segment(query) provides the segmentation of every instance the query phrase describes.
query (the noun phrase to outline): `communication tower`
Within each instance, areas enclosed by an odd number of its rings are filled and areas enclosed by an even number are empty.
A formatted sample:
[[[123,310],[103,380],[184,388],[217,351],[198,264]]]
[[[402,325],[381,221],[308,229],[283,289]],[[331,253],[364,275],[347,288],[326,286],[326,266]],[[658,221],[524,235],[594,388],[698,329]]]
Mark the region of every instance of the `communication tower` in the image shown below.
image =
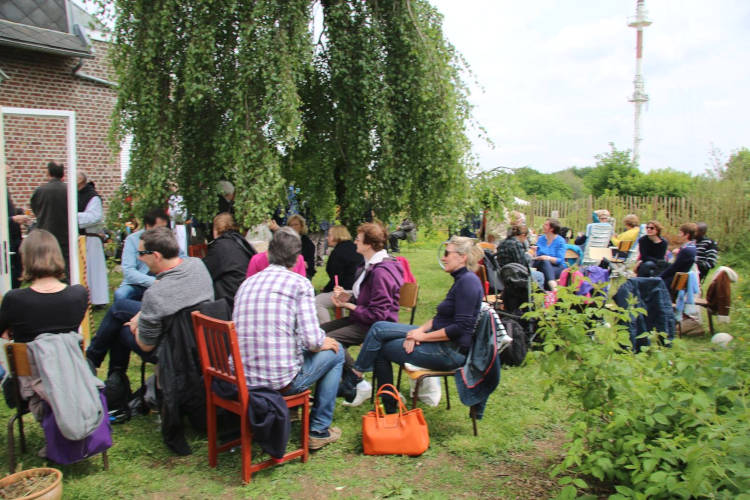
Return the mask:
[[[634,81],[634,91],[632,97],[628,100],[634,103],[634,132],[632,157],[633,163],[637,166],[639,162],[639,147],[642,140],[640,126],[641,113],[643,104],[647,103],[649,99],[648,95],[644,92],[644,83],[642,75],[643,32],[644,28],[649,26],[652,22],[647,19],[647,12],[645,8],[645,0],[637,0],[636,16],[630,20],[629,25],[637,30],[636,63],[636,69]]]

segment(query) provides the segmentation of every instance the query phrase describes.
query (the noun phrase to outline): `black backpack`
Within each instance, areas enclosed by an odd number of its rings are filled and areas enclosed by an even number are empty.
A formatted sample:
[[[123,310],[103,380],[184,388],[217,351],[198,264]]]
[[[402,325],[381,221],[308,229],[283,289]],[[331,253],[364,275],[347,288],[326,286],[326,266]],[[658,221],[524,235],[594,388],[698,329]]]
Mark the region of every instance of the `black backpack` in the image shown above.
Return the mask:
[[[513,366],[520,366],[523,362],[526,356],[528,349],[528,342],[526,332],[519,322],[506,316],[502,316],[501,320],[506,331],[506,333],[514,340],[509,346],[501,352],[500,356],[502,364]]]
[[[530,272],[527,266],[517,263],[509,263],[502,267],[500,271],[500,277],[504,286],[502,297],[506,312],[521,316],[521,305],[530,301]]]
[[[109,374],[105,382],[104,392],[106,397],[109,414],[116,422],[127,420],[130,418],[130,410],[129,405],[132,395],[129,378],[123,370],[117,369],[113,369]]]
[[[485,248],[483,261],[486,271],[489,284],[490,293],[499,294],[503,291],[503,283],[499,276],[500,268],[495,255]]]

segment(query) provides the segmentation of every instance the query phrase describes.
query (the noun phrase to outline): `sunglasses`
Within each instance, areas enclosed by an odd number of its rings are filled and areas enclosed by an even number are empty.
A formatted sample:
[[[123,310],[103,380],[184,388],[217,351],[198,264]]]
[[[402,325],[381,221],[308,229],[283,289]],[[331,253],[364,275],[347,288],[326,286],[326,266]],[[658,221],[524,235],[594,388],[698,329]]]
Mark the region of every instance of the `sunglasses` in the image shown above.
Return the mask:
[[[142,256],[152,254],[155,252],[151,250],[139,250],[138,253],[139,256]]]
[[[444,256],[445,257],[449,257],[447,256],[451,253],[459,253],[456,251],[452,251],[446,250],[445,249],[443,257]]]
[[[652,230],[657,229],[653,226],[647,226],[646,229],[648,230]]]

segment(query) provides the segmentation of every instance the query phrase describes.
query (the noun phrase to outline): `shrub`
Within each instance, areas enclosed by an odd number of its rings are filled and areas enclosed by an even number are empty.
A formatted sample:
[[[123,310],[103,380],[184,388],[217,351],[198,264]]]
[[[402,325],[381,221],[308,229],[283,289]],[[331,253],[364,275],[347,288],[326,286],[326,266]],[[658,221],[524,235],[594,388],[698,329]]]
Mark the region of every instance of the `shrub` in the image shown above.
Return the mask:
[[[547,394],[554,390],[565,390],[574,408],[565,458],[552,472],[558,474],[568,471],[587,475],[612,484],[617,493],[611,498],[731,498],[750,490],[750,439],[748,435],[750,374],[750,359],[747,342],[739,336],[731,349],[703,348],[676,340],[670,349],[659,345],[660,334],[651,333],[653,346],[636,355],[630,351],[627,330],[617,322],[627,318],[627,312],[617,308],[603,308],[603,298],[584,308],[582,299],[566,289],[559,289],[560,301],[548,310],[538,305],[528,316],[536,318],[544,341],[543,350],[531,356],[548,376],[545,382]],[[586,485],[581,479],[562,478],[562,497],[576,496],[576,486]]]

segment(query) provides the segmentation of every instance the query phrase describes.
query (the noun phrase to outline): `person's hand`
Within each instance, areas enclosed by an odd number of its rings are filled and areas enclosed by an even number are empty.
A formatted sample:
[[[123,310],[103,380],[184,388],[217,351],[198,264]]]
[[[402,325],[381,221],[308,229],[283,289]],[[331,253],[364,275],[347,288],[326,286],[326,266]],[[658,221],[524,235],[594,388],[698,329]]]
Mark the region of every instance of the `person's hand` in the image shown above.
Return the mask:
[[[6,330],[1,333],[3,334],[0,334],[0,337],[7,340],[11,340],[10,335],[10,331],[11,330],[7,329]]]
[[[330,337],[325,337],[322,345],[320,349],[320,351],[328,350],[332,350],[336,353],[338,353],[339,349],[339,343],[334,339]]]
[[[136,336],[138,331],[138,322],[140,315],[140,310],[136,315],[132,317],[129,321],[124,324],[129,327],[133,335]]]
[[[271,219],[268,222],[268,228],[273,232],[274,232],[279,229],[279,226],[275,220]]]
[[[332,298],[334,298],[340,302],[344,303],[349,301],[351,297],[351,294],[347,293],[342,286],[336,286],[333,290],[333,294]]]
[[[407,339],[409,338],[405,339],[403,343],[403,347],[406,353],[408,354],[412,353],[416,344],[416,342],[412,339]]]
[[[18,214],[20,215],[15,215],[11,217],[14,222],[18,224],[20,224],[27,225],[31,223],[31,218],[28,216],[24,214]]]
[[[407,340],[411,340],[415,342],[418,346],[424,339],[425,335],[419,328],[408,331],[406,337]]]

